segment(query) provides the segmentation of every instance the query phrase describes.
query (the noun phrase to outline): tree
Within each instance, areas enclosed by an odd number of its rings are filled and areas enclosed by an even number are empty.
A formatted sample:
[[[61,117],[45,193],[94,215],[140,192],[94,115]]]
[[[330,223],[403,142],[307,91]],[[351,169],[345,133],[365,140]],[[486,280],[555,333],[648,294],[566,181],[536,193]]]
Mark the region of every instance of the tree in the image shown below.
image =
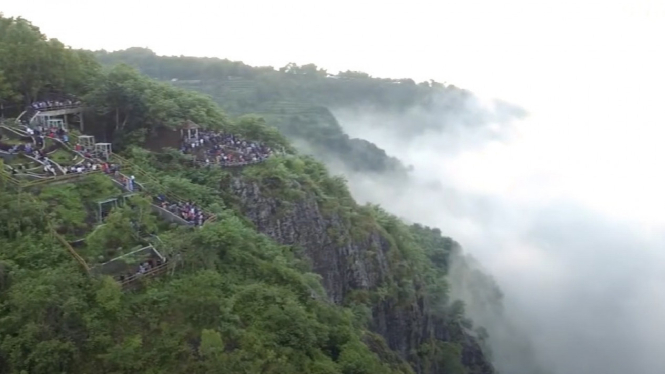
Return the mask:
[[[130,67],[126,65],[119,65],[104,75],[98,78],[95,88],[90,94],[85,97],[85,101],[94,108],[103,121],[102,133],[105,139],[112,139],[115,132],[123,131],[127,127],[132,127],[141,124],[146,111],[144,94],[148,85],[146,80]]]
[[[326,70],[324,69],[319,69],[315,64],[309,63],[311,64],[306,64],[301,66],[300,68],[300,72],[301,74],[314,76],[325,77],[328,75]]]
[[[299,69],[298,65],[292,62],[279,69],[280,72],[288,74],[298,74]]]
[[[10,86],[24,97],[26,103],[36,98],[41,89],[48,83],[48,78],[53,77],[53,69],[45,65],[48,58],[47,50],[48,46],[44,36],[40,33],[38,29],[27,21],[20,18],[16,19],[10,18],[0,35],[0,65]],[[39,69],[43,65],[45,69]]]
[[[253,115],[247,115],[239,118],[233,130],[248,138],[259,140],[272,147],[276,150],[280,150],[284,149],[288,152],[293,152],[294,150],[284,136],[275,128],[267,125],[264,118]]]
[[[128,66],[118,66],[102,73],[86,51],[75,51],[45,37],[27,21],[0,17],[0,59],[5,92],[15,92],[28,101],[47,91],[71,91],[81,94],[95,116],[92,126],[109,138],[131,144],[160,126],[175,127],[188,120],[263,141],[277,149],[281,146],[291,153],[239,171],[192,169],[180,153],[156,154],[132,145],[125,154],[132,164],[151,173],[150,193],[169,192],[192,199],[219,218],[198,229],[171,225],[152,214],[151,200],[134,197],[107,217],[104,226],[96,223],[97,202],[118,198],[119,192],[110,178],[101,174],[84,176],[71,183],[48,184],[17,193],[3,184],[0,198],[0,372],[10,374],[33,373],[239,373],[312,374],[411,373],[411,369],[398,365],[409,359],[415,368],[423,368],[423,357],[430,359],[437,372],[464,373],[459,354],[475,340],[465,329],[464,308],[458,303],[443,311],[447,292],[445,277],[453,245],[435,229],[413,228],[381,209],[357,205],[342,178],[331,176],[321,162],[296,154],[268,117],[248,115],[231,122],[208,97],[149,79]],[[313,65],[289,66],[290,75],[218,59],[162,58],[147,50],[127,53],[156,74],[181,74],[193,79],[223,74],[245,77],[232,82],[224,76],[224,84],[244,93],[230,96],[235,104],[246,99],[246,108],[257,108],[254,83],[247,84],[248,78],[267,73],[274,99],[289,99],[277,107],[293,115],[277,125],[293,130],[292,135],[317,138],[318,144],[348,155],[353,162],[368,159],[368,165],[380,165],[386,152],[359,141],[350,140],[325,105],[348,102],[367,103],[365,97],[398,106],[423,97],[430,88],[395,84],[358,73],[357,79],[344,81],[319,77],[322,71]],[[97,267],[148,242],[153,242],[168,261],[168,275],[140,279],[128,293],[112,277],[97,277]],[[339,288],[354,298],[350,304],[328,302],[320,279],[328,280],[344,274]],[[378,335],[368,343],[366,330],[386,323],[422,327],[391,335],[390,346]],[[116,277],[131,269],[104,265],[102,269]],[[434,340],[420,351],[416,345],[441,334],[451,341]],[[78,252],[94,270],[89,273],[80,270]],[[67,240],[86,239],[81,247],[59,241],[64,234]],[[6,56],[12,52],[35,73]],[[348,257],[348,261],[335,261],[337,254]],[[144,234],[159,234],[159,241]],[[144,262],[144,253],[133,258]]]
[[[288,74],[297,75],[302,75],[323,77],[327,77],[327,71],[324,69],[319,69],[316,65],[311,63],[300,66],[292,62],[279,69],[280,72]]]
[[[2,33],[0,33],[0,66],[6,81],[13,91],[21,95],[25,104],[38,99],[40,95],[50,91],[64,91],[71,86],[75,86],[71,80],[81,78],[78,61],[75,60],[75,55],[56,39],[47,40],[38,28],[25,19],[19,18],[3,18]]]
[[[21,99],[21,95],[14,91],[13,90],[9,83],[6,79],[3,72],[0,70],[0,105],[7,103],[12,103]]]
[[[339,72],[338,76],[341,78],[352,79],[365,79],[370,78],[370,75],[366,73],[358,71],[354,71],[348,70],[343,72]]]
[[[203,329],[201,333],[201,342],[199,348],[199,352],[204,359],[219,359],[224,351],[224,344],[219,332],[212,330],[207,329]]]
[[[156,82],[142,75],[128,65],[122,64],[116,66],[97,78],[94,88],[85,98],[86,103],[97,112],[96,126],[92,129],[104,138],[119,144],[135,142],[140,144],[146,134],[153,132],[160,126],[175,128],[179,127],[186,121],[192,121],[206,128],[221,128],[228,122],[227,118],[211,100],[202,95],[182,90],[167,84]]]

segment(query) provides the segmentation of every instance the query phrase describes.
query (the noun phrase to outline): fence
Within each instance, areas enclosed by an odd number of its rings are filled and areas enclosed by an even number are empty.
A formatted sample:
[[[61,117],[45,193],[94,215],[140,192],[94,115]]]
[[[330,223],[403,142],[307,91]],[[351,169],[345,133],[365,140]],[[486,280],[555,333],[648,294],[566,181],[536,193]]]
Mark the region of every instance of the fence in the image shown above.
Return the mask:
[[[0,129],[1,128],[12,133],[17,136],[21,138],[31,138],[34,143],[34,137],[28,133],[19,129],[5,125],[0,125]]]
[[[71,174],[67,174],[63,175],[50,177],[25,183],[21,183],[21,187],[33,187],[41,185],[49,184],[54,183],[61,183],[69,181],[76,179],[95,174],[101,174],[101,171],[90,171],[82,173]]]
[[[181,225],[193,225],[193,222],[188,221],[174,213],[155,204],[152,204],[153,211],[163,219],[167,221]],[[125,189],[127,189],[126,181],[130,178],[126,175],[122,173],[118,173],[117,175],[111,173],[110,175],[114,181]],[[135,181],[133,186],[137,187],[136,190],[142,192],[152,199],[156,198],[140,183]],[[203,223],[203,224],[215,221],[217,217],[213,214],[208,214],[208,218]],[[182,202],[185,200],[172,199],[165,195],[170,200],[173,202]],[[133,190],[128,192],[134,192]]]
[[[145,272],[146,273],[135,274],[127,278],[120,283],[123,288],[127,286],[131,283],[140,278],[145,278],[155,276],[167,270],[168,262],[165,262],[160,265],[153,268]]]
[[[116,160],[123,168],[127,167],[128,168],[137,175],[144,178],[157,185],[161,185],[161,182],[150,174],[139,167],[135,165],[128,160],[116,154],[112,154],[112,160]],[[180,197],[174,193],[168,192],[162,193],[168,200],[172,200],[174,202],[184,202],[188,200]],[[209,218],[204,221],[204,225],[206,223],[214,222],[216,219],[216,215],[212,214],[209,214]],[[136,183],[140,188],[146,190],[143,184]],[[128,177],[121,173],[126,179]]]
[[[233,162],[224,162],[216,163],[212,162],[208,163],[204,161],[196,160],[193,161],[194,164],[200,166],[208,166],[219,165],[222,167],[232,168],[233,167],[241,167],[245,166],[258,164],[263,162],[267,159],[259,159],[259,160],[240,162],[235,163]]]
[[[24,187],[32,187],[55,182],[65,182],[93,174],[98,174],[102,171],[91,171],[83,173],[61,175],[28,182],[24,182],[12,176],[4,170],[4,164],[0,162],[0,181],[6,181],[19,188]],[[61,243],[70,254],[83,268],[87,274],[90,274],[91,269],[87,262],[80,256],[68,241],[57,232],[50,221],[47,221],[49,233]],[[123,288],[139,278],[146,278],[156,276],[160,274],[166,270],[168,263],[166,261],[162,264],[153,268],[142,274],[136,274],[124,280],[120,283]],[[190,223],[184,220],[171,212],[153,204],[153,209],[157,211],[160,216],[169,215],[166,219],[172,222],[189,225]],[[121,165],[127,165],[138,171],[137,174],[157,183],[160,183],[157,179],[120,156],[113,155],[115,159],[119,160]],[[63,142],[57,139],[60,144],[84,158],[84,156]],[[138,190],[148,194],[148,192],[141,183],[135,182]],[[5,128],[17,135],[23,136],[20,130],[11,128]],[[124,186],[122,180],[118,180],[114,174],[107,174],[116,182]],[[212,214],[205,223],[212,221],[217,217]],[[186,201],[176,197],[175,201]],[[118,174],[123,178],[128,178],[123,174]],[[173,194],[168,198],[173,199]],[[33,196],[29,196],[33,200],[35,200]],[[57,109],[64,109],[62,106]]]
[[[31,106],[30,109],[32,109],[40,112],[51,111],[69,109],[73,109],[82,108],[82,106],[79,102],[79,104],[55,105],[36,108]]]

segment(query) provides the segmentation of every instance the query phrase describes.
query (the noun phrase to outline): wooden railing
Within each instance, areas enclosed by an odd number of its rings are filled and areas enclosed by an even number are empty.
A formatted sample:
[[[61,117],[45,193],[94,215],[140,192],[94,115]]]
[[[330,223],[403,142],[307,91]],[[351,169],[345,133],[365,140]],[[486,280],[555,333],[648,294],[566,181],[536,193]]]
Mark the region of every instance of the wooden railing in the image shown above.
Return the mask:
[[[20,137],[28,137],[32,138],[34,143],[34,137],[28,133],[15,127],[13,127],[5,125],[0,125],[0,129],[1,128],[10,132]]]
[[[160,215],[160,217],[168,221],[176,223],[183,225],[192,225],[195,223],[186,220],[181,217],[177,214],[166,209],[156,204],[152,204],[154,211]],[[126,190],[126,182],[129,177],[121,172],[117,174],[123,178],[118,179],[115,174],[108,174],[116,183],[120,185]],[[139,191],[144,194],[151,199],[154,199],[156,197],[147,190],[141,183],[134,181],[135,186],[139,187],[135,191]],[[204,224],[215,221],[217,217],[214,215],[209,215],[207,219],[202,223]],[[168,198],[173,202],[182,202],[185,200],[177,200],[170,198],[166,195],[164,196]],[[169,218],[165,218],[161,214],[166,214]],[[131,192],[136,192],[134,191],[128,191]]]
[[[13,177],[4,170],[0,170],[0,179],[5,180],[13,185],[21,187],[32,187],[57,182],[64,182],[75,179],[94,174],[98,174],[102,171],[92,171],[84,173],[70,174],[45,178],[28,182],[24,182]],[[124,158],[116,154],[111,154],[111,161],[117,162],[124,168],[126,167],[139,176],[160,186],[161,182],[151,174]],[[48,221],[49,229],[50,233],[59,241],[76,261],[83,267],[86,273],[90,274],[90,267],[86,261],[81,257],[67,240],[55,230],[50,221]],[[120,282],[123,288],[138,279],[152,277],[158,275],[167,270],[168,262],[164,263],[141,274],[136,274]],[[175,202],[183,202],[188,201],[173,193],[167,192],[163,194],[168,200]],[[58,139],[54,139],[59,143],[85,159],[84,155],[76,151],[70,146]],[[256,160],[258,161],[229,164],[226,166],[242,166],[261,162],[264,160]],[[145,188],[142,184],[135,181],[135,183],[140,190],[154,198]],[[204,223],[214,222],[217,217],[211,213]],[[6,128],[15,134],[23,136],[20,130],[10,128]],[[178,216],[167,210],[164,210],[175,217],[180,218]],[[68,109],[64,107],[57,107],[56,109]],[[109,176],[115,180],[114,175]],[[127,178],[127,176],[123,174],[123,178]]]
[[[123,168],[127,168],[140,177],[147,179],[151,182],[157,185],[162,184],[159,180],[149,173],[134,164],[128,160],[116,154],[112,154],[112,160],[114,160],[121,164]],[[162,194],[169,200],[176,202],[184,202],[188,200],[181,197],[171,192],[166,192]],[[204,221],[204,224],[216,221],[216,215],[212,214],[208,214],[209,217]],[[139,184],[140,188],[146,188],[142,186],[144,185]]]
[[[1,176],[3,179],[16,186],[24,188],[28,188],[55,183],[61,183],[95,174],[100,174],[103,172],[99,170],[53,176],[43,176],[38,179],[25,182],[13,177],[4,170],[0,170]],[[113,159],[117,160],[124,168],[126,166],[141,177],[145,178],[156,184],[160,184],[159,180],[124,158],[120,156],[113,154]],[[174,194],[166,191],[163,195],[170,201],[175,202],[184,202],[188,201]],[[209,217],[202,223],[204,224],[216,221],[216,215],[208,213],[205,214]],[[141,183],[134,181],[135,185],[145,192],[149,194],[151,198],[155,198]],[[119,183],[123,182],[117,180],[113,174],[106,174]],[[129,177],[121,173],[125,180]]]
[[[60,110],[69,109],[82,108],[82,104],[71,104],[67,105],[57,106],[52,106],[36,108],[30,106],[30,108],[39,112],[50,111]]]
[[[23,110],[15,120],[15,123],[19,124],[22,117],[24,115],[29,111],[25,110],[24,111]]]
[[[168,261],[149,270],[144,273],[135,274],[125,279],[121,283],[121,287],[125,287],[129,284],[138,279],[145,278],[158,275],[162,272],[167,270]]]
[[[257,160],[240,162],[222,162],[218,163],[214,162],[206,163],[205,161],[195,160],[194,159],[194,164],[200,166],[208,166],[219,165],[222,167],[240,167],[258,164],[263,162],[267,159],[261,159]]]
[[[133,173],[148,180],[153,183],[160,184],[160,181],[151,174],[152,173],[147,172],[141,168],[125,158],[115,153],[111,154],[111,161],[116,161],[125,168],[131,169]],[[181,199],[176,196],[173,196],[179,200]]]
[[[32,187],[55,182],[62,182],[94,174],[98,174],[102,171],[92,171],[84,173],[71,174],[67,174],[59,176],[50,177],[25,183],[13,177],[3,169],[0,172],[0,180],[5,180],[13,185],[21,187]],[[83,268],[90,275],[90,266],[78,253],[66,239],[56,231],[50,221],[47,221],[50,234],[60,242],[70,254]],[[146,278],[156,276],[167,270],[168,263],[165,262],[160,265],[153,268],[142,274],[135,274],[124,280],[120,283],[123,288],[138,279]],[[115,159],[119,160],[121,165],[125,165],[129,166],[141,176],[159,184],[159,181],[151,175],[122,157],[117,155],[113,155]],[[56,139],[60,144],[84,158],[84,156],[60,140]],[[177,197],[172,194],[164,194],[170,199],[177,201],[186,201]],[[23,136],[20,130],[7,127],[5,128],[17,135]],[[149,194],[147,190],[140,183],[135,182],[139,189]],[[216,218],[213,214],[206,222],[212,221]],[[179,217],[166,210],[165,211],[177,218]],[[62,106],[55,109],[67,109]],[[114,175],[108,175],[115,180]],[[30,198],[36,201],[32,195]],[[127,178],[126,174],[121,176]],[[156,205],[155,207],[162,209]],[[123,183],[119,180],[118,183]]]
[[[91,171],[80,173],[68,174],[50,177],[21,184],[22,187],[31,187],[53,183],[58,183],[81,178],[87,176],[95,174],[100,174],[102,171],[97,170],[95,171]]]

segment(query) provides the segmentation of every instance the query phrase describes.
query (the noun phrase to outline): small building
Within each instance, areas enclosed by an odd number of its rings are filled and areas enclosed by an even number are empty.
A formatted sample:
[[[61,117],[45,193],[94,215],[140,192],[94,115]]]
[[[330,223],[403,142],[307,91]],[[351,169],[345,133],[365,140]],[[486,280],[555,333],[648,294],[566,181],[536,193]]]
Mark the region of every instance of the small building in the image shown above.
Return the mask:
[[[198,139],[198,134],[200,126],[190,120],[186,120],[180,127],[181,137],[188,140],[193,139]]]

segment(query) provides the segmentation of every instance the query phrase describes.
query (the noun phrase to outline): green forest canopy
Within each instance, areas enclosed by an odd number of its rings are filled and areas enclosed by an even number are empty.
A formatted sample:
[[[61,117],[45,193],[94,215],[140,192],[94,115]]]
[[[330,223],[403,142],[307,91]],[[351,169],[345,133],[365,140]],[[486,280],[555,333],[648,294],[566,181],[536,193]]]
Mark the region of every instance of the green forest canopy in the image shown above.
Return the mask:
[[[415,372],[488,373],[474,363],[463,362],[462,349],[470,338],[463,332],[473,325],[464,315],[464,304],[448,300],[447,274],[452,255],[460,248],[438,230],[415,225],[409,227],[377,206],[359,206],[353,201],[343,179],[329,175],[324,166],[310,157],[287,154],[235,174],[225,171],[187,168],[176,155],[158,155],[139,148],[146,135],[160,126],[174,127],[189,119],[207,127],[239,132],[244,136],[290,148],[288,141],[258,117],[230,118],[206,96],[152,80],[123,65],[104,70],[88,52],[72,50],[56,40],[47,38],[27,20],[0,17],[0,98],[4,106],[19,112],[23,105],[51,93],[67,93],[81,97],[92,112],[91,130],[123,144],[131,161],[153,175],[159,188],[177,191],[218,214],[218,220],[196,231],[144,221],[159,233],[165,253],[178,254],[182,261],[173,275],[148,282],[140,291],[125,293],[111,277],[87,277],[54,237],[50,227],[55,222],[64,228],[79,226],[81,218],[94,213],[94,205],[81,195],[98,198],[110,193],[107,179],[95,177],[85,178],[81,187],[47,186],[37,191],[18,191],[5,184],[0,189],[0,373],[187,373],[198,372],[241,373],[410,373]],[[327,302],[318,275],[313,273],[297,248],[279,245],[257,231],[236,206],[233,194],[226,181],[237,177],[256,184],[287,206],[306,196],[314,197],[324,213],[337,216],[353,230],[352,237],[338,238],[343,241],[380,233],[390,243],[388,275],[379,288],[359,290],[338,306]],[[401,309],[422,301],[426,314],[443,323],[450,335],[444,341],[433,336],[420,342],[407,357],[391,351],[380,336],[373,333],[372,308],[386,301]],[[97,248],[127,236],[127,221],[136,219],[131,209],[116,209],[104,234],[82,233]]]
[[[253,67],[240,62],[216,58],[202,58],[179,56],[159,56],[146,48],[130,48],[125,50],[113,52],[98,51],[94,54],[103,65],[111,66],[122,63],[135,67],[148,76],[173,85],[198,91],[209,95],[227,112],[233,115],[252,113],[260,114],[292,140],[305,141],[315,149],[315,155],[320,159],[332,158],[343,161],[350,170],[365,172],[405,172],[405,168],[398,159],[391,157],[373,143],[348,137],[331,111],[342,110],[361,113],[379,113],[385,117],[391,116],[404,119],[405,123],[389,124],[403,139],[408,140],[429,130],[439,131],[449,126],[483,126],[490,123],[503,123],[526,115],[522,109],[508,103],[496,102],[492,111],[469,91],[434,81],[417,83],[410,79],[385,79],[372,77],[366,73],[350,71],[331,74],[313,64],[299,66],[293,63],[278,69],[271,67]]]

